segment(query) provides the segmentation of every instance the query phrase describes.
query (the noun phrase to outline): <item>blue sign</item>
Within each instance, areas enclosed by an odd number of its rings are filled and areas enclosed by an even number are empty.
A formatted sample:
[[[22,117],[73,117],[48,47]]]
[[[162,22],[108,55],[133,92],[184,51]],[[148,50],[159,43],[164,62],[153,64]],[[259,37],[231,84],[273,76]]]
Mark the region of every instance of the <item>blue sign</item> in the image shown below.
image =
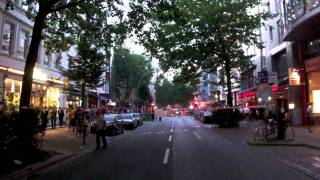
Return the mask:
[[[258,72],[259,85],[260,84],[268,84],[268,72],[266,71],[260,71],[262,72]]]

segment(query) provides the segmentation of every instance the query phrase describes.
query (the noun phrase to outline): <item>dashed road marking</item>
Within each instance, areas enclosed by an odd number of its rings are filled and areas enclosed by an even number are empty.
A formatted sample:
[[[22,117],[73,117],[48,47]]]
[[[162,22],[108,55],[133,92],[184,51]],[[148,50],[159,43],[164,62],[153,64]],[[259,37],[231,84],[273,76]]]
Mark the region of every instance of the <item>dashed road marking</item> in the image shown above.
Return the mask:
[[[173,132],[173,130],[172,128],[170,132]]]
[[[170,135],[168,141],[171,142],[172,140],[172,135]]]
[[[201,139],[203,138],[198,134],[198,133],[194,131],[193,133],[196,137],[196,138],[200,140]]]
[[[164,159],[163,160],[163,164],[167,164],[168,162],[170,150],[168,147],[165,152]]]

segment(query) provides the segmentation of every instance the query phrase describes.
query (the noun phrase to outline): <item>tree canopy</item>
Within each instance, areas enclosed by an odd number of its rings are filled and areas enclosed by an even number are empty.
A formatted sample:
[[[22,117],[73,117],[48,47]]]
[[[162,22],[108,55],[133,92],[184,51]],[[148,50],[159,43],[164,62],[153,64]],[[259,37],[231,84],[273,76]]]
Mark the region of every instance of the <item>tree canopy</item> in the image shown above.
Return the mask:
[[[192,84],[186,84],[182,82],[176,81],[170,81],[166,78],[158,78],[155,85],[156,95],[156,101],[158,105],[162,107],[166,107],[167,105],[171,105],[178,104],[184,107],[188,107],[188,106],[194,97],[193,93],[195,92],[197,88],[196,83]]]
[[[115,49],[112,65],[111,92],[112,96],[122,105],[128,105],[129,103],[146,104],[152,100],[149,89],[150,80],[153,72],[151,67],[151,63],[145,57],[141,55],[131,53],[129,50],[130,49],[120,48]]]
[[[23,6],[28,8],[27,13],[30,19],[34,22],[31,41],[25,65],[20,102],[20,107],[30,106],[30,102],[32,85],[32,78],[33,70],[37,61],[39,48],[41,41],[44,41],[44,45],[46,49],[47,53],[58,53],[69,50],[70,46],[77,44],[82,36],[82,33],[87,33],[83,29],[94,32],[93,37],[95,37],[96,46],[99,50],[104,49],[107,57],[109,54],[108,48],[115,44],[121,44],[127,33],[126,23],[122,21],[123,15],[122,1],[116,0],[33,0],[23,1]],[[7,0],[6,10],[13,10],[16,6],[14,5],[15,1]],[[119,23],[107,23],[107,17],[112,17],[119,20]],[[90,18],[90,24],[84,23]]]
[[[219,0],[179,0],[177,1],[159,1],[151,8],[147,9],[146,15],[147,23],[150,27],[139,34],[140,39],[144,46],[153,57],[159,59],[161,68],[165,71],[172,69],[179,69],[181,75],[186,81],[193,78],[200,76],[203,71],[218,74],[218,69],[221,69],[220,73],[222,82],[222,85],[227,85],[228,91],[228,105],[232,106],[231,84],[233,79],[237,78],[235,72],[247,68],[251,63],[250,59],[252,56],[246,55],[245,51],[242,47],[253,45],[261,45],[258,39],[260,33],[256,30],[261,26],[262,20],[269,17],[268,13],[253,10],[262,4],[260,0],[247,0],[241,1]]]
[[[68,78],[70,80],[76,83],[77,87],[81,89],[82,99],[82,107],[85,107],[85,93],[88,88],[95,88],[100,86],[102,81],[101,77],[103,73],[106,69],[105,56],[99,52],[97,48],[91,47],[91,43],[84,39],[80,41],[77,47],[77,55],[74,57],[69,55],[69,60],[68,69],[63,72]]]

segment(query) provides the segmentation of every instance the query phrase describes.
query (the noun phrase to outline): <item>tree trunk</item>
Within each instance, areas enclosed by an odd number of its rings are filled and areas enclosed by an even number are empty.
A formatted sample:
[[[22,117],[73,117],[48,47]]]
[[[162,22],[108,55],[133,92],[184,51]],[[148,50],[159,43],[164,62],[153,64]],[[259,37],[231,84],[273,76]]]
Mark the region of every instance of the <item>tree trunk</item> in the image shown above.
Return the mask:
[[[22,86],[20,102],[20,108],[27,107],[31,106],[30,105],[31,95],[32,90],[33,74],[33,70],[37,61],[39,48],[42,37],[42,30],[44,29],[46,16],[48,14],[40,11],[37,15],[35,19],[32,36],[32,40],[31,41],[29,51],[26,60],[24,71]]]
[[[227,103],[229,107],[233,107],[232,92],[231,76],[230,60],[227,57],[225,60],[225,70],[226,74],[227,88],[228,93],[227,96]]]

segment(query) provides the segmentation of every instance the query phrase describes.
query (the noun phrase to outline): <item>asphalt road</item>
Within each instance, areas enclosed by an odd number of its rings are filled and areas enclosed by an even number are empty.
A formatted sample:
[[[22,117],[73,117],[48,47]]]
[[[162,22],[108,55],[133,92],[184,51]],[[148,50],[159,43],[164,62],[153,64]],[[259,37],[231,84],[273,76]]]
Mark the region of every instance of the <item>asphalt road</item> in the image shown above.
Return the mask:
[[[227,139],[214,132],[210,126],[202,124],[189,117],[173,117],[171,118],[165,118],[160,122],[145,122],[144,125],[132,131],[128,131],[123,135],[114,138],[106,150],[97,150],[77,158],[63,162],[49,169],[42,172],[30,179],[53,180],[76,179],[88,179],[93,180],[97,179],[112,180],[168,180],[172,179],[177,180],[189,180],[236,179],[234,180],[251,179],[256,180],[263,179],[296,180],[313,179],[301,172],[282,163],[251,147],[242,146]]]

